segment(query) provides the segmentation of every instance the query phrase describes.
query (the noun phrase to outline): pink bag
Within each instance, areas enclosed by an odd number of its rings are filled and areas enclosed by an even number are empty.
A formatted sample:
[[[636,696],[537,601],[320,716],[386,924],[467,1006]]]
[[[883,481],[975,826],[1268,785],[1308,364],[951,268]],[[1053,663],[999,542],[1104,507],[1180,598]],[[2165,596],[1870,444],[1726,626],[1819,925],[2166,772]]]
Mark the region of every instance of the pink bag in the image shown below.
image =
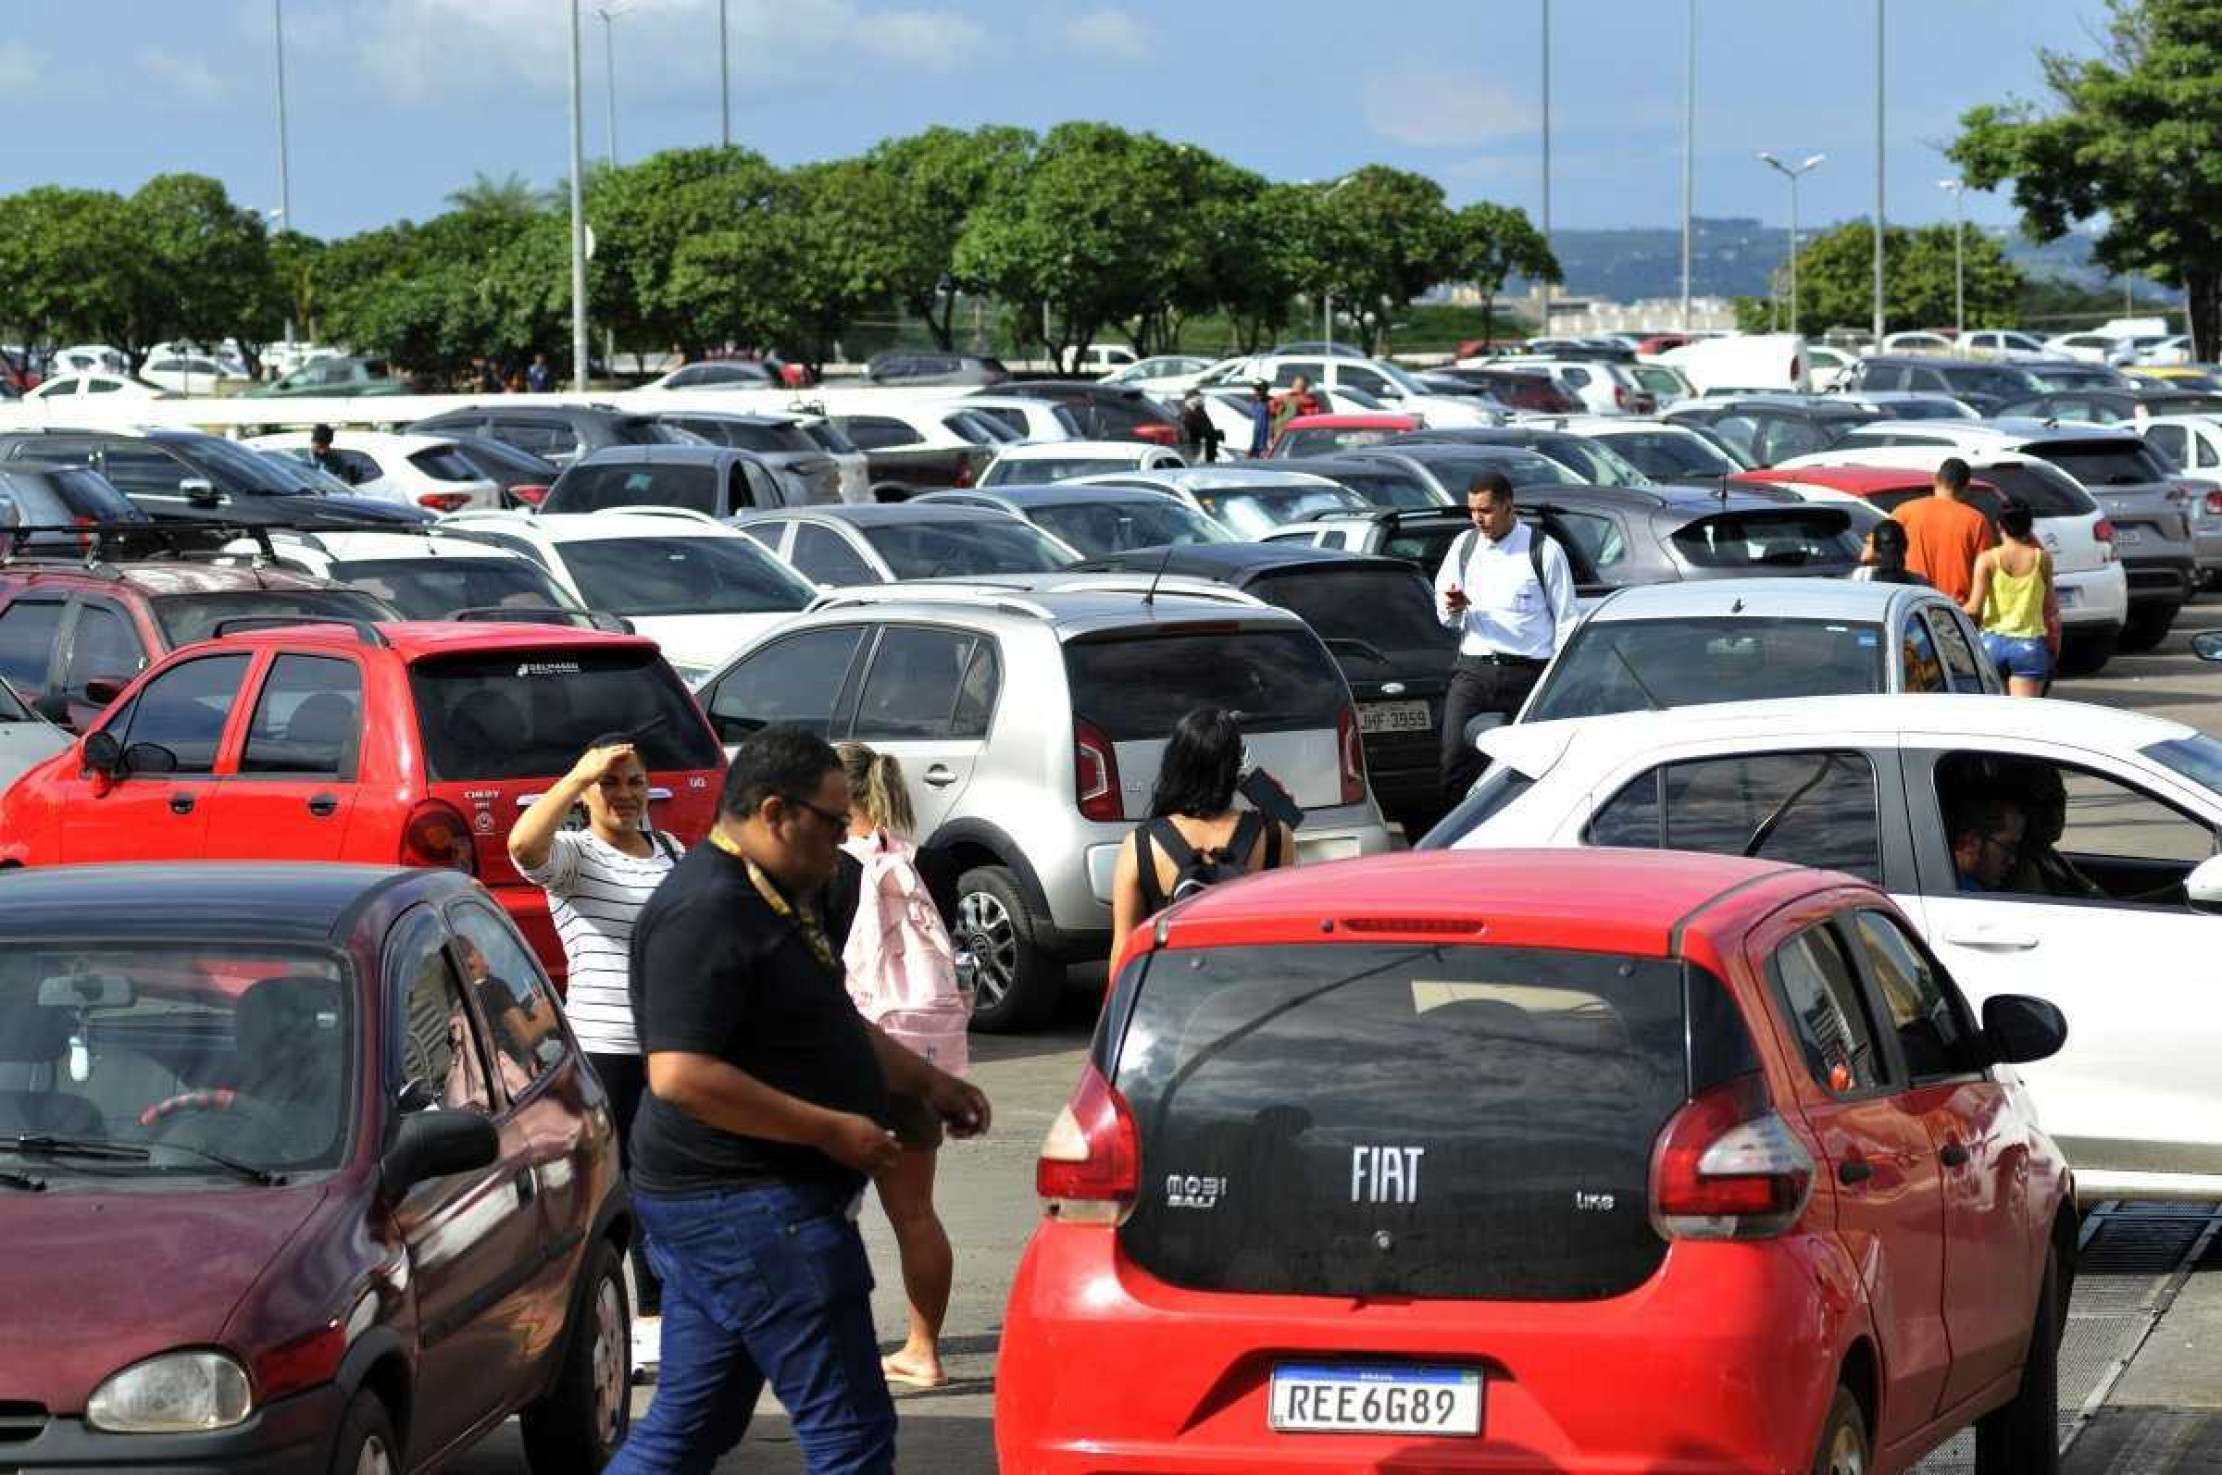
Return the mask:
[[[969,1002],[958,987],[954,947],[915,862],[916,847],[882,833],[868,839],[853,838],[844,845],[862,864],[858,906],[843,955],[848,989],[860,1012],[898,1042],[943,1070],[962,1075],[968,1067]]]

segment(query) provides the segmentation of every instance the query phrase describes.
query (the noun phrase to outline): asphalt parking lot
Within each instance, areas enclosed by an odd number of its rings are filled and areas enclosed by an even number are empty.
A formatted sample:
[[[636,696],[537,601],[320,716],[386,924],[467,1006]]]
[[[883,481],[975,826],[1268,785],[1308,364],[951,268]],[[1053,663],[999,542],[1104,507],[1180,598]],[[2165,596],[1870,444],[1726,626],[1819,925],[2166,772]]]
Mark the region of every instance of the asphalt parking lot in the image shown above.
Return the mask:
[[[2085,1272],[2078,1284],[2061,1359],[2061,1414],[2068,1475],[2165,1475],[2222,1468],[2222,1348],[2222,1217],[2184,1206],[2105,1205],[2086,1222]],[[941,1390],[900,1394],[900,1468],[925,1475],[993,1470],[992,1387],[1004,1294],[1036,1215],[1032,1178],[1035,1149],[1073,1082],[1093,1019],[1093,996],[1078,989],[1054,1030],[1024,1038],[977,1038],[975,1076],[996,1104],[993,1138],[944,1150],[939,1202],[958,1251],[958,1282],[944,1343],[953,1383]],[[2159,652],[2118,658],[2098,678],[2060,684],[2055,695],[2151,711],[2222,734],[2222,667],[2199,662],[2188,650],[2189,633],[2222,626],[2222,599],[2189,609]],[[775,1475],[803,1470],[802,1459],[775,1404],[767,1396],[747,1439],[718,1469]],[[892,1242],[875,1206],[864,1217],[880,1284],[874,1308],[883,1334],[899,1330],[904,1316]],[[509,1475],[526,1469],[513,1428],[450,1468],[473,1475]],[[1965,1440],[1921,1467],[1936,1472],[1972,1469],[1972,1449]],[[648,1404],[645,1388],[636,1394],[636,1414]],[[2042,706],[2032,703],[2031,721],[2042,722]],[[1075,971],[1075,985],[1099,975]]]

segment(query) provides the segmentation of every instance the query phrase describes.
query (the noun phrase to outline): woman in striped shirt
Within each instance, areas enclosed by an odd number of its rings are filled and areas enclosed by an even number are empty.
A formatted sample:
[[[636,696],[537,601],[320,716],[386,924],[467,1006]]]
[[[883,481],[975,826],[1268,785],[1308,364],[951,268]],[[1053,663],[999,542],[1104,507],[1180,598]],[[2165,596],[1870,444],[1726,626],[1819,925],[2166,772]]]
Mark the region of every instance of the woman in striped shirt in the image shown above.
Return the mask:
[[[649,775],[626,734],[598,736],[570,772],[522,814],[508,836],[508,853],[523,877],[544,888],[569,969],[564,1013],[610,1097],[622,1156],[647,1082],[629,1002],[629,954],[637,914],[677,860],[682,849],[671,835],[648,828]],[[660,1287],[636,1238],[632,1258],[639,1303],[634,1324],[636,1362],[655,1363],[660,1325]],[[587,822],[585,828],[565,829],[574,809],[583,801]]]

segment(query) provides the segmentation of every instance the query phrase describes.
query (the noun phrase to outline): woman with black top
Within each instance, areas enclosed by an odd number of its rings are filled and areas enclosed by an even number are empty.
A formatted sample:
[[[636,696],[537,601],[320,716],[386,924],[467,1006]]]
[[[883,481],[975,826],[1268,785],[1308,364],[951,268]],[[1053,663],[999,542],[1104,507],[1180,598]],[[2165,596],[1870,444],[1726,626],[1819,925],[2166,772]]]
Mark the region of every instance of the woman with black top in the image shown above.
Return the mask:
[[[1113,883],[1114,952],[1134,928],[1195,886],[1229,874],[1247,874],[1294,864],[1295,842],[1289,827],[1234,802],[1244,765],[1244,743],[1232,714],[1216,707],[1193,710],[1179,722],[1165,750],[1152,797],[1151,815],[1120,850]]]

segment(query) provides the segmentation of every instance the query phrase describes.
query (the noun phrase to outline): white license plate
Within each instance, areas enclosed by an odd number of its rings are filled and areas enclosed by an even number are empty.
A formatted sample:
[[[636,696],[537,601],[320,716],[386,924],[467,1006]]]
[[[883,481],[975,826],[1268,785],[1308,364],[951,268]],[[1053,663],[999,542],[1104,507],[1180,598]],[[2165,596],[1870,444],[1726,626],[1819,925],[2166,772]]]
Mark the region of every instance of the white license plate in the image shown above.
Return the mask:
[[[1360,731],[1368,733],[1424,732],[1433,729],[1428,703],[1424,701],[1370,702],[1359,707]]]
[[[2079,588],[2068,586],[2056,586],[2056,595],[2058,606],[2063,609],[2075,608],[2080,604],[2082,592]]]
[[[2136,544],[2144,541],[2144,536],[2141,530],[2135,527],[2123,526],[2117,526],[2114,531],[2114,540],[2117,545]]]
[[[1478,1370],[1409,1366],[1280,1364],[1272,1370],[1268,1423],[1276,1431],[1417,1434],[1440,1436],[1478,1436],[1481,1426],[1482,1380]]]

